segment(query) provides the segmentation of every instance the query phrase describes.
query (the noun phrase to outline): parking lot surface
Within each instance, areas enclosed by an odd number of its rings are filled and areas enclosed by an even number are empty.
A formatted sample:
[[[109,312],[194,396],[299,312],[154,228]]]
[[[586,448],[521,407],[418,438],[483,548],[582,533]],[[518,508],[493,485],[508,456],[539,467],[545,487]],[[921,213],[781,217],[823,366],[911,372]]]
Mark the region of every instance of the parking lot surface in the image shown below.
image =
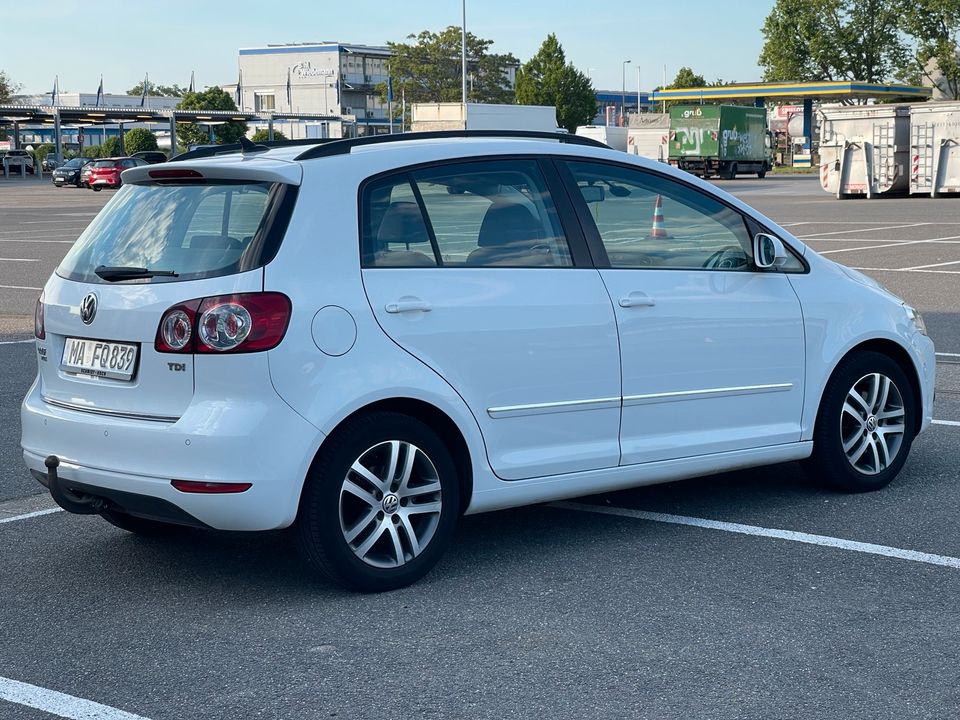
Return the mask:
[[[32,312],[39,288],[81,230],[113,193],[57,188],[31,179],[0,181],[0,452],[0,719],[83,717],[170,720],[182,718],[621,718],[944,718],[959,712],[960,540],[956,520],[960,490],[960,201],[919,198],[838,201],[822,191],[813,176],[770,176],[717,183],[787,227],[817,251],[871,275],[922,312],[939,353],[935,424],[918,439],[901,476],[882,492],[852,496],[823,491],[792,464],[465,518],[454,546],[428,578],[409,588],[377,596],[349,594],[311,575],[286,532],[246,535],[184,530],[167,539],[136,538],[97,519],[60,513],[25,471],[19,453],[18,404],[33,378]]]

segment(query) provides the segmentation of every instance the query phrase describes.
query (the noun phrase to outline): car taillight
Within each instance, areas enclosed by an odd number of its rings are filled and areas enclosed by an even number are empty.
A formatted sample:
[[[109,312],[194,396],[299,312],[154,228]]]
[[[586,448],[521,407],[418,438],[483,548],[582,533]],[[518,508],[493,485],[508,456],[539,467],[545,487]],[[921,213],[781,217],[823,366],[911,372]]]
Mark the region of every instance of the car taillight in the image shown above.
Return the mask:
[[[41,340],[45,339],[44,296],[44,295],[42,292],[37,301],[35,311],[35,337]]]
[[[166,353],[208,353],[253,352],[268,350],[277,346],[283,338],[289,322],[291,311],[290,299],[280,293],[264,292],[218,296],[193,300],[173,306],[164,313],[156,336],[155,350]]]

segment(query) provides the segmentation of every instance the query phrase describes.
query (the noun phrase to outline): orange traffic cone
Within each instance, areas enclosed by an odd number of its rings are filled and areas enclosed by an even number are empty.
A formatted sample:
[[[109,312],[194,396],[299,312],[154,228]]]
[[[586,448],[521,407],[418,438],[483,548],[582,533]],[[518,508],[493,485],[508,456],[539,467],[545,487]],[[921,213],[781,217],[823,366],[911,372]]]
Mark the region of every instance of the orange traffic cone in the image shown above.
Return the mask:
[[[656,198],[652,228],[651,227],[650,237],[655,238],[667,238],[669,237],[664,227],[664,221],[662,207],[662,197],[658,194]]]

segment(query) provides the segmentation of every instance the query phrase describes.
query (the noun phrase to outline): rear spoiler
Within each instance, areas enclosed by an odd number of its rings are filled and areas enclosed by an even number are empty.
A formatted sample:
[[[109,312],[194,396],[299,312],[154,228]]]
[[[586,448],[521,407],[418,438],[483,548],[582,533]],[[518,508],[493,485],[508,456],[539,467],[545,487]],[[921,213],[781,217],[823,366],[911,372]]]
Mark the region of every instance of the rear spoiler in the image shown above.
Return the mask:
[[[124,171],[121,176],[122,182],[130,184],[179,183],[195,183],[207,181],[262,182],[281,183],[299,186],[302,181],[303,171],[300,163],[264,157],[257,154],[247,155],[233,153],[220,157],[205,156],[194,162],[189,159],[174,163],[170,162],[136,167]]]

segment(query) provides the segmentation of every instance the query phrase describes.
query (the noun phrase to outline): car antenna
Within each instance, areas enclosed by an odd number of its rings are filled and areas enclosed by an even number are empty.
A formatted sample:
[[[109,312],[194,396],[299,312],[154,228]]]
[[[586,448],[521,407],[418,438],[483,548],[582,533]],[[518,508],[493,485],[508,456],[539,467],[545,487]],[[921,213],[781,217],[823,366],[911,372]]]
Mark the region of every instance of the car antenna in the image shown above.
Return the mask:
[[[241,152],[243,154],[268,151],[269,149],[267,146],[256,144],[251,141],[245,136],[240,136],[239,141]]]

